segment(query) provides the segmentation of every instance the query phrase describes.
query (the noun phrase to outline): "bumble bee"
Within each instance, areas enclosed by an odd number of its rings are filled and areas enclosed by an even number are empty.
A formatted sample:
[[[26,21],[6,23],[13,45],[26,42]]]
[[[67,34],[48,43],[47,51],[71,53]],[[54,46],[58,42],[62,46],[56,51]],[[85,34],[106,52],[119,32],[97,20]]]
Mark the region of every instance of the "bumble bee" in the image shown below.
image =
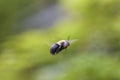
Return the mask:
[[[70,41],[68,40],[61,40],[51,46],[50,51],[51,54],[54,55],[58,53],[64,49],[66,49],[69,45],[70,47]]]
[[[70,37],[69,35],[67,40],[61,40],[52,45],[50,49],[50,53],[53,55],[57,54],[61,51],[65,49],[67,49],[67,47],[69,47],[71,43],[77,41],[79,39],[70,40],[69,41]]]

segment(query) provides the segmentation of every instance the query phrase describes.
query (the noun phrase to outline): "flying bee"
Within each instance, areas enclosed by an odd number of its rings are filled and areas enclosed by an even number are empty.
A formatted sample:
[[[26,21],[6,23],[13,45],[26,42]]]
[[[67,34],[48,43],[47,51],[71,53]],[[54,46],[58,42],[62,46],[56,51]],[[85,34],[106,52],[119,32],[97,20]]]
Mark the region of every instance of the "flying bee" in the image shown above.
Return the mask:
[[[64,49],[66,49],[69,45],[70,47],[70,41],[66,40],[61,40],[51,46],[50,51],[51,54],[54,55],[58,53]]]
[[[71,42],[76,41],[74,40],[69,41],[71,40],[61,40],[57,42],[51,46],[50,51],[51,54],[54,55],[65,49],[67,49],[67,47],[69,47]]]

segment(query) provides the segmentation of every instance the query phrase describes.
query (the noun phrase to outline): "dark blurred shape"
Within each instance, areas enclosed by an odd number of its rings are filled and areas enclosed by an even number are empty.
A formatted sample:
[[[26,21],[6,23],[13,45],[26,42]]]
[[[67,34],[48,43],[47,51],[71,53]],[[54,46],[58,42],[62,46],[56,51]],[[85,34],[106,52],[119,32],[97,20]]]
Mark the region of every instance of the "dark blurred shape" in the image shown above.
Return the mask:
[[[42,29],[47,28],[48,28],[52,26],[58,22],[65,19],[68,15],[69,16],[67,12],[66,12],[64,8],[61,8],[63,7],[57,4],[53,4],[53,5],[48,6],[50,7],[45,8],[42,10],[37,11],[36,13],[31,16],[26,18],[27,19],[22,20],[21,25],[22,23],[22,29],[26,29],[24,30],[31,29],[39,29],[44,28]]]

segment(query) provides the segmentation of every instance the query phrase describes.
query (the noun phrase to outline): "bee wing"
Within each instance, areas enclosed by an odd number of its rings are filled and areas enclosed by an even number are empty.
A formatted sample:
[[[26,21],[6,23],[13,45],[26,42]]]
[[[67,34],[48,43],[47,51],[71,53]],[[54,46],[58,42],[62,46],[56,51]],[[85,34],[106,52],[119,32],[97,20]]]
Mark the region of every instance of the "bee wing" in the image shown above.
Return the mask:
[[[55,43],[53,43],[49,41],[45,41],[45,45],[49,46],[49,47],[53,45]]]
[[[70,43],[74,43],[74,42],[78,41],[78,39],[74,39],[69,41]]]
[[[47,47],[48,46],[51,46],[53,44],[51,43],[46,42]]]

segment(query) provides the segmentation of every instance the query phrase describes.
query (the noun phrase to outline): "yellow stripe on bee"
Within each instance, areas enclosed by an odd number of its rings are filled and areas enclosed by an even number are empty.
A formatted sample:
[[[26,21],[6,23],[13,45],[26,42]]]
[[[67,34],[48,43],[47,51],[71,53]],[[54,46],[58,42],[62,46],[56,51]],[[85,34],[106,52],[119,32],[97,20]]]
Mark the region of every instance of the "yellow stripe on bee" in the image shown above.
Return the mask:
[[[61,40],[57,42],[57,44],[62,45],[62,43],[65,43],[67,41],[65,40]]]

